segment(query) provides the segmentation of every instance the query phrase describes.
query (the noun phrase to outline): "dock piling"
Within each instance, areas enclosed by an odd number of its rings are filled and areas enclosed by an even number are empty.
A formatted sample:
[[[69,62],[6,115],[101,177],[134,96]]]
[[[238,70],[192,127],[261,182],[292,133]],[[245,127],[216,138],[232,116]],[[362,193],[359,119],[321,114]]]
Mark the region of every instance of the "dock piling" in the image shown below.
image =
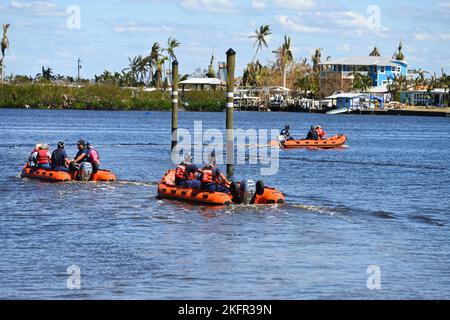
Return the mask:
[[[235,65],[235,60],[236,52],[231,48],[226,52],[227,56],[227,88],[226,123],[226,139],[227,143],[226,147],[227,153],[227,175],[230,179],[234,174],[234,118],[233,120],[234,113],[234,87]]]
[[[176,59],[172,64],[172,132],[171,130],[172,134],[171,152],[176,147],[177,143],[178,116],[178,95],[179,97],[178,90],[179,75],[178,70],[178,62]]]

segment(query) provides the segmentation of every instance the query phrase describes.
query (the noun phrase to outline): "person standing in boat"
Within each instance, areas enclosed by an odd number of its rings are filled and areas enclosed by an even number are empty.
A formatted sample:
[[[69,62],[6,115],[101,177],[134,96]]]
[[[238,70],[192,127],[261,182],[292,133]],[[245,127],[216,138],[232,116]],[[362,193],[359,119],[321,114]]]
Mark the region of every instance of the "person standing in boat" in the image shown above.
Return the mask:
[[[187,153],[184,158],[184,160],[177,167],[175,173],[175,185],[182,187],[188,187],[197,189],[201,189],[201,182],[197,178],[197,173],[199,173],[198,167],[194,164],[192,164],[192,157],[190,153]]]
[[[57,149],[52,152],[51,161],[51,166],[52,170],[68,172],[70,171],[68,167],[70,163],[70,161],[64,148],[65,144],[63,141],[59,141]]]
[[[210,191],[214,191],[228,193],[230,192],[229,187],[226,185],[228,181],[225,176],[221,171],[216,165],[216,161],[215,152],[213,151],[209,157],[207,165],[203,167],[201,177],[202,189]]]

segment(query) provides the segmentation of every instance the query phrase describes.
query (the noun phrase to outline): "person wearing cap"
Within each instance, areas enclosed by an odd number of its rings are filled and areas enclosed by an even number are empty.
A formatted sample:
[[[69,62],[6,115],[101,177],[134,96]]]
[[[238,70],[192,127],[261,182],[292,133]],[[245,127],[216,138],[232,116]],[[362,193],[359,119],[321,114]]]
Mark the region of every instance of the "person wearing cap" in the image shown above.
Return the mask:
[[[199,189],[201,188],[201,182],[197,178],[197,174],[199,171],[198,167],[194,164],[192,164],[192,157],[190,153],[187,153],[184,158],[184,159],[177,167],[175,173],[175,185],[183,187],[189,187]]]
[[[201,176],[202,188],[209,191],[216,191],[221,192],[228,193],[230,192],[229,188],[225,185],[227,181],[224,175],[221,171],[216,165],[216,161],[215,152],[213,151],[209,157],[207,165],[203,167]]]
[[[78,151],[73,161],[76,164],[78,164],[82,162],[90,162],[89,159],[89,151],[84,140],[80,139],[77,143]]]
[[[98,172],[100,163],[100,157],[98,152],[95,148],[93,144],[89,142],[86,142],[86,145],[89,153],[88,156],[93,168],[93,173],[94,173]]]
[[[59,142],[58,143],[58,147],[52,152],[51,159],[51,166],[52,170],[68,172],[70,171],[68,167],[70,161],[64,148],[65,144],[65,143],[61,141]]]

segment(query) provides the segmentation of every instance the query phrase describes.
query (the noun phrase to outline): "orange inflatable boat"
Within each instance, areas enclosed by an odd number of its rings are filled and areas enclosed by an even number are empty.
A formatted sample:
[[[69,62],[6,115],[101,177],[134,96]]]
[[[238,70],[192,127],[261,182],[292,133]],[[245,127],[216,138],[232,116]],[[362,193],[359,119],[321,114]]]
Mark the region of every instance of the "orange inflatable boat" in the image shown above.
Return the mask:
[[[79,172],[67,173],[67,172],[51,170],[39,168],[39,169],[29,167],[26,165],[22,170],[21,177],[24,178],[36,179],[48,181],[60,182],[77,181],[76,177]],[[91,175],[89,181],[102,182],[109,182],[116,181],[117,179],[114,173],[108,170],[99,170],[99,171]]]
[[[216,206],[225,206],[234,203],[239,203],[241,202],[230,194],[221,192],[216,192],[190,188],[188,187],[179,187],[175,185],[175,170],[168,170],[161,180],[158,186],[158,199],[166,199],[197,203]],[[273,188],[267,187],[263,187],[261,194],[255,194],[251,202],[253,204],[279,204],[284,203],[284,195],[280,192]]]
[[[345,145],[347,138],[345,135],[336,135],[324,140],[305,140],[307,139],[299,140],[288,140],[284,142],[283,146],[285,149],[302,148],[315,148],[328,149],[341,147]]]

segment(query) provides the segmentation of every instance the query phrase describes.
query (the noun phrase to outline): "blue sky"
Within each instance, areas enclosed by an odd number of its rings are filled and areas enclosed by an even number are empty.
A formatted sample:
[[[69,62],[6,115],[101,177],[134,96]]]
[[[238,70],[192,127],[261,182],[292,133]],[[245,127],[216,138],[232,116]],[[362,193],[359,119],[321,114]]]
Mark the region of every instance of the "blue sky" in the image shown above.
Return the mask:
[[[258,55],[261,61],[266,62],[273,58],[272,52],[281,44],[284,35],[291,36],[295,59],[310,58],[315,48],[323,48],[323,60],[328,56],[335,58],[352,55],[367,55],[376,45],[384,56],[392,56],[400,40],[404,42],[404,51],[411,68],[420,68],[440,74],[441,67],[448,73],[450,69],[450,1],[443,0],[433,1],[385,1],[260,0],[134,0],[88,1],[84,0],[56,1],[0,0],[0,24],[11,23],[9,37],[11,46],[6,59],[7,73],[34,75],[39,72],[42,66],[50,66],[56,73],[75,76],[78,56],[83,60],[82,76],[90,78],[106,69],[119,71],[126,67],[129,57],[141,54],[148,54],[153,42],[160,42],[164,47],[169,37],[174,37],[183,44],[176,51],[180,64],[180,72],[190,74],[197,68],[207,68],[213,47],[218,60],[225,61],[225,51],[231,47],[237,51],[237,66],[239,74],[254,55],[253,40],[248,38],[260,24],[270,24],[273,34],[269,40],[269,49],[265,49]],[[67,11],[74,4],[80,11],[80,29],[72,23],[77,16]]]

